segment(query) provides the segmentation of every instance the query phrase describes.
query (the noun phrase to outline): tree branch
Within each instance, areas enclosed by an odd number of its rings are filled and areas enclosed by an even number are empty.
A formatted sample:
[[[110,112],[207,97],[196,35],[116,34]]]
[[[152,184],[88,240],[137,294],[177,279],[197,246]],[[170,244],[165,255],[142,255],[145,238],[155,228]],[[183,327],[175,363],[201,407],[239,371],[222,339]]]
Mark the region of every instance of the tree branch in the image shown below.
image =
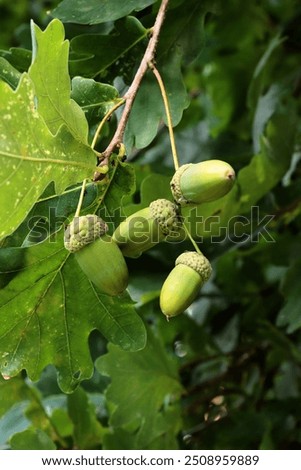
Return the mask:
[[[107,165],[109,158],[114,151],[123,141],[126,125],[136,96],[140,85],[143,78],[148,69],[150,63],[154,61],[156,49],[162,25],[164,21],[169,2],[169,0],[162,0],[152,31],[152,35],[150,39],[141,62],[132,83],[123,98],[125,101],[125,105],[121,117],[114,135],[109,145],[101,154],[102,160],[99,165],[100,166]],[[94,182],[102,178],[102,174],[96,172],[94,176]]]

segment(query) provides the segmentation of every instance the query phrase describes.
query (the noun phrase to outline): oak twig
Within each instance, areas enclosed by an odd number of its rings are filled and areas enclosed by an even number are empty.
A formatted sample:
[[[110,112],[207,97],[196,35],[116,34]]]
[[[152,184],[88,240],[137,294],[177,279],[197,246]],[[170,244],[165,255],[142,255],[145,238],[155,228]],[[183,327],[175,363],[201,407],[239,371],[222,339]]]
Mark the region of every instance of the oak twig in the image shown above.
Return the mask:
[[[109,158],[114,151],[123,141],[126,125],[136,96],[140,85],[143,78],[148,69],[150,63],[154,61],[156,49],[162,25],[164,21],[169,1],[170,0],[163,0],[158,11],[155,22],[151,30],[151,36],[143,57],[132,83],[123,98],[125,102],[124,108],[121,117],[114,135],[107,148],[101,154],[102,160],[98,166],[107,165]],[[100,173],[96,172],[94,176],[94,182],[102,178]]]

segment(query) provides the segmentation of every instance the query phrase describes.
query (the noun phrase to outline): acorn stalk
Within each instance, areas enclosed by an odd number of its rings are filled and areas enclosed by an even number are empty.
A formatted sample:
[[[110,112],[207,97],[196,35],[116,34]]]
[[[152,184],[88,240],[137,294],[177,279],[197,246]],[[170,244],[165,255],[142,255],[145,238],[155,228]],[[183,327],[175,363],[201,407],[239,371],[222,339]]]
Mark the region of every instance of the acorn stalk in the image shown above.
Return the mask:
[[[197,296],[202,286],[207,282],[211,275],[212,271],[211,265],[208,259],[202,254],[195,252],[184,252],[176,259],[175,266],[166,279],[162,287],[160,295],[160,307],[162,311],[167,318],[176,316],[182,313],[190,306]]]
[[[119,246],[125,256],[134,258],[138,257],[144,252],[156,245],[156,244],[169,238],[176,238],[180,236],[180,232],[181,224],[177,206],[173,203],[165,199],[159,199],[152,202],[148,207],[138,211],[126,218],[117,228],[113,234],[113,238]]]
[[[180,167],[175,173],[171,181],[171,188],[175,201],[181,205],[207,203],[218,199],[226,195],[233,187],[235,180],[235,173],[230,164],[220,160],[209,160],[194,164],[187,164]]]
[[[128,270],[123,256],[118,246],[107,233],[108,228],[104,221],[95,214],[83,216],[75,217],[68,226],[65,232],[64,243],[66,249],[74,254],[77,261],[82,270],[86,275],[102,293],[113,296],[121,294],[126,288],[128,284]]]

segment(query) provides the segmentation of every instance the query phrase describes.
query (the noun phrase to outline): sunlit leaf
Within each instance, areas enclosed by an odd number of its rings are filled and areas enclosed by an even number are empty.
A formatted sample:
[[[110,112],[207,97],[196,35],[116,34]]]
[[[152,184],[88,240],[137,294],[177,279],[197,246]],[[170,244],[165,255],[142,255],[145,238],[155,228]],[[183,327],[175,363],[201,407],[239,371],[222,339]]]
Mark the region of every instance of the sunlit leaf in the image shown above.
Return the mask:
[[[81,143],[63,126],[55,136],[52,135],[38,113],[34,106],[34,92],[32,83],[28,76],[24,75],[15,93],[5,82],[0,82],[0,108],[2,116],[0,127],[1,138],[0,143],[0,173],[1,195],[0,210],[2,223],[0,234],[0,238],[10,234],[22,221],[50,181],[55,181],[57,193],[61,193],[67,186],[93,174],[95,167],[95,156],[90,147]]]
[[[77,103],[70,98],[71,88],[71,84],[68,69],[69,41],[64,39],[64,28],[62,24],[59,20],[53,20],[43,32],[36,25],[32,24],[33,46],[33,61],[28,73],[34,83],[35,103],[39,113],[44,119],[51,132],[55,135],[63,123],[78,141],[87,143],[88,131],[88,125],[83,111]]]

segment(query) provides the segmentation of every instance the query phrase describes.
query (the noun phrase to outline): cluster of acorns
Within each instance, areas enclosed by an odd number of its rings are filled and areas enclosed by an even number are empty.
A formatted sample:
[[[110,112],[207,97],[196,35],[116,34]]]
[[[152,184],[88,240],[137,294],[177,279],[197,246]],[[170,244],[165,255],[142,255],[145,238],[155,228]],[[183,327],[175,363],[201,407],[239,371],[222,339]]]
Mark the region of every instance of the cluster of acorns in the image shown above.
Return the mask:
[[[113,296],[121,294],[127,288],[129,275],[124,256],[136,258],[156,244],[178,234],[183,230],[181,216],[181,206],[205,203],[219,199],[228,193],[234,184],[235,172],[229,164],[220,160],[211,160],[193,164],[182,165],[175,173],[171,181],[171,186],[174,202],[164,199],[155,200],[148,207],[138,211],[125,219],[116,229],[112,236],[107,235],[108,227],[102,219],[95,215],[90,215],[75,217],[65,230],[65,248],[75,254],[76,259],[83,271],[102,293]],[[175,265],[162,286],[160,297],[160,308],[167,318],[178,315],[188,308],[195,299],[200,289],[209,278],[212,271],[210,263],[206,257],[198,251],[183,252],[176,260]]]

